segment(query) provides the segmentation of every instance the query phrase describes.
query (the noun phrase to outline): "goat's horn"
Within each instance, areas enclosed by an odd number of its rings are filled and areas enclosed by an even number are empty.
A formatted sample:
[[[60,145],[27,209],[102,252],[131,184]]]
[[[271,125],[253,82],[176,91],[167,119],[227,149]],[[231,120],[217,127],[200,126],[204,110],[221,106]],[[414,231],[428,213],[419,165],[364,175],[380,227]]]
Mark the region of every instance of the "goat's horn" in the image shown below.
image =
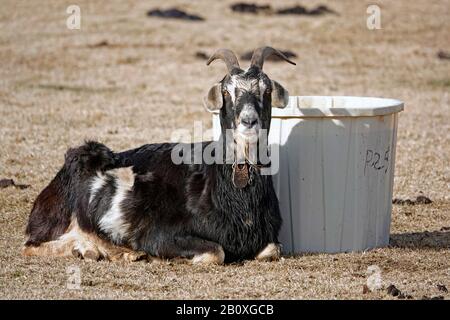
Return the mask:
[[[236,56],[231,50],[227,49],[218,49],[208,60],[206,64],[208,65],[213,61],[217,59],[219,59],[223,60],[226,64],[229,74],[234,69],[240,69],[239,63],[237,58]]]
[[[264,62],[266,58],[272,55],[275,55],[281,58],[291,64],[296,65],[296,63],[290,60],[281,52],[271,47],[266,46],[264,47],[256,48],[252,56],[251,62],[251,66],[256,66],[262,69],[263,67]]]

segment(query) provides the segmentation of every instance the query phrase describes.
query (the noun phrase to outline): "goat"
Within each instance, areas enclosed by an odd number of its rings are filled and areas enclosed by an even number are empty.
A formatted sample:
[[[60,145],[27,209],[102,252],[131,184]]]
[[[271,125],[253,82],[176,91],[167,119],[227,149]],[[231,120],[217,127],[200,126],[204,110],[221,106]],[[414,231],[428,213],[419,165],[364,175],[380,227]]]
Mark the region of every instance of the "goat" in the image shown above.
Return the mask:
[[[145,255],[167,259],[178,258],[187,259],[194,263],[222,263],[249,259],[272,260],[280,257],[279,230],[282,223],[277,199],[270,175],[261,175],[259,159],[254,162],[245,157],[242,162],[227,163],[175,164],[171,159],[177,143],[148,144],[136,149],[115,153],[102,144],[91,141],[78,148],[68,150],[63,167],[54,179],[37,198],[32,209],[26,231],[29,238],[23,251],[24,255],[68,255],[73,254],[86,258],[97,258],[135,260]],[[270,79],[262,70],[264,60],[271,55],[275,55],[290,63],[295,64],[277,50],[270,47],[263,47],[255,50],[248,70],[242,70],[234,53],[227,49],[220,49],[208,60],[207,65],[219,58],[226,63],[228,74],[209,90],[204,100],[205,107],[210,111],[219,111],[222,130],[222,135],[218,142],[206,142],[183,145],[192,150],[199,149],[203,150],[212,144],[226,148],[231,144],[240,143],[246,144],[251,137],[258,137],[261,130],[270,130],[271,107],[284,108],[288,102],[288,92],[278,83]],[[227,129],[232,131],[233,139],[225,139]],[[223,153],[218,153],[219,158],[225,157]],[[259,147],[265,142],[260,140]]]

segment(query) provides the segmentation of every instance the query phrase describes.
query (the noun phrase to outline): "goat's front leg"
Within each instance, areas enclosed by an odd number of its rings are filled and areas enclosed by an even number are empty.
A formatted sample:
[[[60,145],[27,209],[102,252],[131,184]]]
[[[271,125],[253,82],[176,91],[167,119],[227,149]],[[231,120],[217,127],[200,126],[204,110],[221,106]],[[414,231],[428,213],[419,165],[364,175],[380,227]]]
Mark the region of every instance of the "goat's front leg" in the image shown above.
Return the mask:
[[[276,243],[269,243],[256,257],[255,259],[261,261],[270,261],[279,260],[281,255],[281,245]]]
[[[222,246],[214,242],[191,236],[185,236],[183,237],[179,236],[163,242],[164,244],[155,250],[158,257],[170,259],[179,259],[177,258],[187,259],[194,264],[224,264],[225,254]]]
[[[135,251],[126,247],[114,245],[114,244],[108,241],[101,238],[95,234],[84,233],[84,236],[89,242],[94,244],[97,249],[100,253],[102,258],[106,260],[113,261],[117,261],[134,262],[143,260],[152,261],[151,257],[148,256],[145,252],[141,251]],[[84,254],[78,254],[75,250],[72,254],[85,258]]]

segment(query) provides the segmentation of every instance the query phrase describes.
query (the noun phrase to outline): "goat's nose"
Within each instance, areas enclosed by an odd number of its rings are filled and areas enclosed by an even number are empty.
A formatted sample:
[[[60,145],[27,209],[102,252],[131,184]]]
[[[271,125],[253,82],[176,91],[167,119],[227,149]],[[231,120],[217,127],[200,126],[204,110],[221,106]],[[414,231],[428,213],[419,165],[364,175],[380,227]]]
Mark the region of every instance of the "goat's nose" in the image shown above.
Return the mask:
[[[257,118],[253,116],[246,116],[248,117],[243,117],[241,120],[241,122],[245,127],[250,128],[251,128],[257,124]]]

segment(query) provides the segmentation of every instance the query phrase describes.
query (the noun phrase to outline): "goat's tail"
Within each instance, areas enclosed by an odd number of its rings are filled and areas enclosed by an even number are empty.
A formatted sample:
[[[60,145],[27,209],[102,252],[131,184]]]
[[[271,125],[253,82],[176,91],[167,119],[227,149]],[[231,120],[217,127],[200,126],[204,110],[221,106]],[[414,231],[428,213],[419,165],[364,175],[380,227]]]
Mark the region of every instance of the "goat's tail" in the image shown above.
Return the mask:
[[[87,141],[85,144],[77,148],[72,148],[68,150],[65,156],[65,163],[56,176],[44,190],[40,193],[35,201],[29,217],[26,233],[29,237],[25,245],[28,246],[37,246],[44,242],[54,240],[64,233],[65,233],[75,212],[79,208],[78,203],[84,198],[82,193],[89,192],[86,187],[89,178],[97,174],[97,172],[102,172],[115,167],[117,161],[116,156],[112,151],[103,144],[93,141]]]
[[[117,158],[116,154],[103,144],[95,141],[87,141],[82,146],[75,148],[70,148],[67,152],[65,158],[65,166],[70,166],[80,174],[86,176],[93,175],[99,172],[103,172],[107,170],[115,168],[117,164]]]

